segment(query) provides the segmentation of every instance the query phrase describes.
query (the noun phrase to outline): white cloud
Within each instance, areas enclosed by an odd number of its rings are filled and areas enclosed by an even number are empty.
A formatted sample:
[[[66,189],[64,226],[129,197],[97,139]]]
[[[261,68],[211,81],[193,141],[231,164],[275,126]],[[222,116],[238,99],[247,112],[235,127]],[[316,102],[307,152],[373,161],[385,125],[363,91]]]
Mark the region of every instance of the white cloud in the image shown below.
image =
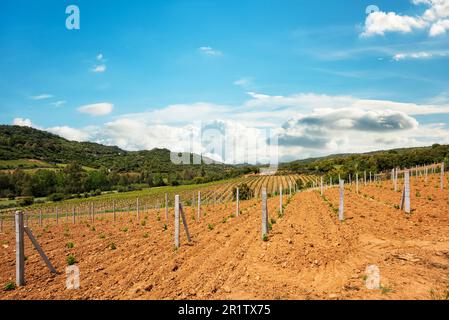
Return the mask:
[[[97,73],[103,73],[105,72],[107,68],[106,65],[102,64],[103,65],[98,65],[93,68],[92,71],[92,72]]]
[[[98,103],[96,104],[92,104],[79,107],[78,110],[79,112],[88,114],[92,116],[102,116],[107,115],[111,113],[113,109],[113,105],[109,103]]]
[[[441,58],[448,57],[449,55],[449,51],[422,51],[420,52],[419,52],[398,53],[394,55],[393,60],[398,61],[410,59],[422,59]]]
[[[274,96],[258,93],[249,93],[250,99],[241,105],[235,106],[204,103],[170,105],[166,107],[139,113],[121,115],[102,125],[77,129],[63,126],[46,129],[71,140],[83,141],[87,140],[109,145],[117,145],[123,149],[134,150],[165,148],[178,152],[186,152],[191,150],[217,160],[232,163],[267,161],[267,139],[275,133],[279,134],[280,155],[283,160],[326,155],[334,153],[365,152],[380,149],[429,145],[435,143],[449,143],[449,132],[442,124],[420,125],[413,115],[449,113],[449,105],[445,99],[439,99],[427,104],[419,104],[390,101],[361,99],[350,96],[335,96],[301,93],[288,96]],[[101,113],[96,107],[85,108],[90,111],[96,109],[95,114]],[[31,124],[29,120],[16,121]]]
[[[430,36],[434,37],[437,36],[441,35],[446,34],[447,30],[449,30],[449,19],[444,19],[446,20],[441,20],[432,25],[432,26],[429,32]]]
[[[33,127],[32,121],[29,119],[19,118],[15,118],[12,123],[13,125],[18,126],[29,127]]]
[[[66,101],[62,100],[61,100],[59,101],[58,101],[51,103],[51,105],[56,107],[60,107],[66,104]]]
[[[270,108],[279,112],[283,110],[307,113],[319,108],[328,109],[332,109],[351,108],[355,110],[389,110],[401,112],[411,115],[438,114],[439,113],[449,113],[449,105],[418,104],[410,103],[397,102],[385,100],[378,100],[362,99],[350,96],[337,96],[321,95],[310,93],[305,94],[303,93],[286,96],[272,96],[250,92],[248,93],[253,98],[245,103],[245,106],[252,109],[265,109]]]
[[[49,94],[39,94],[41,95],[32,96],[29,98],[36,101],[41,100],[49,99],[54,97],[53,95]]]
[[[243,88],[248,88],[253,86],[254,80],[252,77],[244,77],[234,81],[233,85],[239,86]]]
[[[360,35],[367,37],[377,35],[384,35],[388,32],[410,33],[416,30],[428,30],[429,36],[433,37],[444,34],[449,30],[449,0],[414,0],[411,2],[415,5],[425,5],[429,7],[419,16],[414,16],[400,15],[394,12],[390,12],[388,13],[380,11],[369,14],[365,21],[364,32]]]
[[[422,29],[427,26],[427,22],[422,19],[418,17],[402,16],[392,12],[387,13],[381,11],[377,12],[374,12],[369,15],[368,16],[365,22],[365,29],[361,36],[366,37],[376,35],[384,35],[388,32],[394,32],[409,33],[416,29]]]
[[[92,72],[97,73],[103,73],[107,70],[106,61],[103,54],[101,53],[100,53],[96,56],[96,60],[97,60],[99,64],[95,65],[91,70]]]
[[[46,131],[47,131],[60,136],[68,140],[81,142],[88,141],[91,136],[91,134],[88,129],[77,129],[66,126],[56,126],[58,127],[47,128]]]
[[[222,56],[223,54],[222,52],[212,48],[213,47],[205,46],[203,47],[201,47],[198,49],[200,53],[201,53],[208,56]]]

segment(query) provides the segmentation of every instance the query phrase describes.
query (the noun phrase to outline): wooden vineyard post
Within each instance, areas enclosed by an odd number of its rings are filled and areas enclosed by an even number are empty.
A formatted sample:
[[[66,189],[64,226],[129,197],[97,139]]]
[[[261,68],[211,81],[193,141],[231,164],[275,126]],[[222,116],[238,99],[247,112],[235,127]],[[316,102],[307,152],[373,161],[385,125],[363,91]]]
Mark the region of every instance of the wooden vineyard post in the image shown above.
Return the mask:
[[[404,184],[401,202],[400,209],[404,211],[409,214],[411,213],[410,196],[410,172],[411,171],[407,170],[404,173]]]
[[[198,191],[198,202],[197,215],[198,221],[200,220],[201,216],[201,191]]]
[[[137,221],[140,222],[140,218],[139,203],[139,198],[137,198],[136,203],[136,209]]]
[[[349,174],[349,185],[353,186],[352,185],[352,176],[353,175]]]
[[[16,285],[21,286],[25,285],[25,261],[24,234],[27,234],[33,245],[52,273],[57,273],[56,269],[53,266],[39,245],[37,241],[28,227],[24,225],[24,213],[18,210],[15,214],[16,247]]]
[[[340,192],[339,210],[339,221],[343,221],[344,219],[344,180],[340,180],[339,184]]]
[[[95,220],[95,214],[94,209],[94,205],[92,202],[91,207],[91,218],[92,224]]]
[[[39,226],[42,227],[42,209],[40,209],[39,212]]]
[[[56,274],[57,272],[44,252],[38,243],[31,231],[28,227],[24,227],[23,229],[31,241],[35,248],[38,252],[41,257],[44,261],[47,266],[52,273]]]
[[[324,194],[324,188],[323,181],[323,177],[321,177],[320,185],[321,195],[322,197]]]
[[[3,232],[3,222],[4,216],[3,218],[3,213],[0,213],[0,233]]]
[[[17,211],[15,214],[15,221],[16,243],[15,241],[16,249],[16,286],[23,286],[25,283],[25,274],[24,269],[25,265],[24,244],[24,229],[23,212]]]
[[[58,226],[58,219],[59,213],[58,212],[58,208],[57,206],[55,210],[56,216],[56,223]]]
[[[279,191],[280,195],[280,206],[279,211],[281,217],[283,214],[283,193],[282,186],[280,186],[279,189],[280,193]]]
[[[442,162],[441,167],[441,171],[440,182],[441,186],[440,187],[442,192],[444,189],[444,176],[445,170],[444,166],[445,166],[444,162]]]
[[[395,182],[395,169],[392,169],[391,174],[391,180],[394,188]]]
[[[369,172],[369,182],[371,185],[372,181],[372,172]]]
[[[365,170],[364,172],[364,185],[366,188],[367,184],[367,174]]]
[[[165,193],[165,217],[167,221],[168,219],[168,195],[169,194]]]
[[[179,202],[179,195],[176,195],[175,198],[175,238],[174,243],[175,241],[175,248],[178,249],[180,245],[179,232],[180,227],[179,214],[180,203]]]
[[[189,243],[191,242],[191,238],[190,233],[188,227],[187,220],[185,214],[184,209],[181,203],[180,204],[180,212],[183,223],[184,229],[185,230],[187,239]]]
[[[115,201],[114,199],[112,204],[113,208],[112,211],[113,209],[113,221],[116,221],[116,212]]]
[[[356,193],[359,194],[359,177],[357,172],[356,175]]]
[[[266,240],[266,238],[268,235],[268,218],[267,199],[267,191],[265,187],[262,190],[262,240]]]
[[[75,224],[76,222],[76,210],[75,206],[73,206],[72,211],[72,223]]]
[[[397,168],[393,171],[395,171],[394,174],[394,191],[397,192],[398,190],[398,173],[399,169]]]
[[[239,202],[240,198],[239,188],[236,188],[236,216],[237,218],[240,214],[240,206]]]
[[[425,170],[425,184],[429,183],[428,182],[428,167],[426,167]]]

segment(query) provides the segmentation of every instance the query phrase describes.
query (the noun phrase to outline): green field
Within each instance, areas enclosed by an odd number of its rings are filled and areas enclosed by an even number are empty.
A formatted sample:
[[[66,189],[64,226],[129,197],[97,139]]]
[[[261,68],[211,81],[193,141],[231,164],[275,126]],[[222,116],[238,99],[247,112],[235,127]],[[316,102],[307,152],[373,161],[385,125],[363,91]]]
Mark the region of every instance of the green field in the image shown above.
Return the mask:
[[[17,160],[0,160],[0,170],[9,170],[19,168],[27,169],[44,168],[55,168],[55,166],[46,162],[38,160],[28,159],[21,159]]]

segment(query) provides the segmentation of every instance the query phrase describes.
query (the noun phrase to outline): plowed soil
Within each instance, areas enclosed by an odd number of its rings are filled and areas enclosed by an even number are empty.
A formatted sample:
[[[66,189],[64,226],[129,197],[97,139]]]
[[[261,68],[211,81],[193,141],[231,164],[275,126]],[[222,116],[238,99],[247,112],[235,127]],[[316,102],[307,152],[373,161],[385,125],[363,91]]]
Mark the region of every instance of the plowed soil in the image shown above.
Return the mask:
[[[122,214],[115,223],[110,216],[99,217],[95,223],[85,221],[72,224],[63,220],[58,226],[30,227],[60,275],[52,275],[26,238],[26,285],[11,291],[0,291],[0,299],[294,299],[447,299],[449,287],[449,189],[439,190],[438,176],[432,176],[426,185],[424,179],[412,181],[412,212],[409,216],[395,207],[400,201],[401,193],[393,191],[391,180],[361,188],[357,195],[354,186],[345,190],[345,221],[339,223],[337,212],[339,198],[337,189],[326,190],[324,199],[317,191],[297,193],[287,202],[288,197],[284,196],[284,217],[278,217],[279,197],[268,199],[269,214],[274,223],[267,242],[261,240],[261,202],[254,200],[241,202],[242,215],[235,217],[235,204],[203,207],[203,215],[199,221],[192,219],[195,214],[190,207],[185,209],[193,242],[189,244],[181,227],[181,248],[174,250],[173,211],[168,222],[162,212],[150,211],[141,215],[140,223],[135,216]],[[0,236],[0,282],[2,286],[15,278],[14,231],[8,226]],[[79,290],[67,290],[65,270],[69,253],[75,255],[81,275],[81,286]],[[372,290],[365,286],[365,268],[370,265],[377,265],[381,274],[381,288]],[[74,248],[66,248],[69,242],[74,243]],[[117,249],[111,249],[112,242]]]

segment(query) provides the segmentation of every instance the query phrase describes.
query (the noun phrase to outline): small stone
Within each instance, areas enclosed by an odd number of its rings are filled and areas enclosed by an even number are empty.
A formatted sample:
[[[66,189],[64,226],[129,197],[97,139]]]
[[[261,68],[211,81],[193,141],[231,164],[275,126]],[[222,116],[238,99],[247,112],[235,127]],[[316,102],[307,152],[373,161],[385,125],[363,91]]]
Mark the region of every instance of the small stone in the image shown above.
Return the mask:
[[[231,291],[231,289],[227,286],[223,286],[222,289],[225,293],[230,293]]]
[[[151,284],[149,285],[146,287],[145,286],[145,291],[149,292],[153,289],[153,285]]]

